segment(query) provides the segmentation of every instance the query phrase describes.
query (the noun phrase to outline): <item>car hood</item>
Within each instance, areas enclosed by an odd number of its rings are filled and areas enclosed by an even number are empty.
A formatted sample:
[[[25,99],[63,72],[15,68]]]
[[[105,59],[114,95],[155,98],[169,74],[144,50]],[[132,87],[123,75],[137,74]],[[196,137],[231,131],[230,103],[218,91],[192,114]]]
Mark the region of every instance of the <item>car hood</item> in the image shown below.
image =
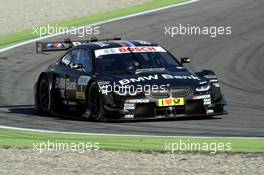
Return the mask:
[[[158,85],[158,86],[162,85],[174,87],[177,86],[181,86],[196,87],[200,85],[201,84],[205,83],[206,80],[203,78],[198,76],[191,71],[183,67],[179,67],[175,68],[165,69],[161,71],[159,71],[155,70],[155,69],[136,74],[127,74],[129,73],[123,74],[101,74],[101,79],[104,81],[109,81],[116,84],[121,85],[153,85]]]

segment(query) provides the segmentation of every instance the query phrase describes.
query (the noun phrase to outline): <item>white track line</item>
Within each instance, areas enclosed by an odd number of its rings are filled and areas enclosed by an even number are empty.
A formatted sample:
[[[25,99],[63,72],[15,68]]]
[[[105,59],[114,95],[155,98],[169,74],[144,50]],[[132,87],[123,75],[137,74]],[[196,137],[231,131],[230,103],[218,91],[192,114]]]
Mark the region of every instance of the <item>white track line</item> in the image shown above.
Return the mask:
[[[134,17],[141,15],[147,14],[148,13],[155,12],[171,8],[176,7],[193,3],[198,1],[200,0],[191,0],[189,1],[177,4],[167,6],[155,9],[145,11],[122,17],[115,18],[110,20],[100,22],[88,25],[89,26],[79,26],[81,27],[74,29],[77,30],[83,27],[94,26],[101,25],[107,23],[116,21],[129,18]],[[50,35],[49,35],[42,37],[30,40],[17,44],[1,49],[0,48],[0,53],[11,49],[35,42],[39,40],[40,40],[56,36],[64,34],[70,31],[66,31],[64,32],[58,33]]]
[[[56,131],[48,130],[36,129],[22,128],[16,127],[4,126],[0,125],[0,129],[5,129],[21,131],[36,132],[46,133],[53,134],[64,134],[77,135],[96,136],[107,136],[126,137],[142,137],[159,138],[163,138],[161,137],[168,138],[176,138],[174,139],[181,138],[205,138],[205,139],[209,138],[216,139],[220,138],[227,139],[264,139],[263,137],[222,137],[214,136],[216,137],[208,136],[199,136],[185,135],[187,136],[182,135],[176,136],[178,135],[172,136],[154,135],[138,135],[120,134],[103,134],[97,133],[99,134],[94,133],[90,133],[74,132],[70,132]]]

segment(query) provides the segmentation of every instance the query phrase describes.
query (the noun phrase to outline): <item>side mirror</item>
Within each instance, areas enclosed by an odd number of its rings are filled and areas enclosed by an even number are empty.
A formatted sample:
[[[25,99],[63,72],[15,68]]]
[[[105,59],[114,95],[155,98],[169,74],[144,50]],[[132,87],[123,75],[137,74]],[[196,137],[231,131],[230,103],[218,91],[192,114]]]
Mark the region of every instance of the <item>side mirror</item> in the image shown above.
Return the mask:
[[[190,63],[191,59],[188,57],[183,57],[185,58],[181,58],[181,62],[182,64],[186,63]]]

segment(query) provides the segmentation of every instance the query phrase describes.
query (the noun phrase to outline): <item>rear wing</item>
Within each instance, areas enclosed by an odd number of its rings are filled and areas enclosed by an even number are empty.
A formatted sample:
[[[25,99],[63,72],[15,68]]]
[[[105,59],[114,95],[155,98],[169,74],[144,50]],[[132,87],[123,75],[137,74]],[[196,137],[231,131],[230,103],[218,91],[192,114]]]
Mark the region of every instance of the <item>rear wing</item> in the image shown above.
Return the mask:
[[[121,40],[121,38],[103,39],[98,39],[94,37],[89,40],[85,40],[73,41],[69,39],[65,39],[64,41],[46,42],[36,42],[36,53],[48,52],[53,51],[59,51],[68,50],[73,47],[81,44],[93,42],[104,41],[117,40]]]

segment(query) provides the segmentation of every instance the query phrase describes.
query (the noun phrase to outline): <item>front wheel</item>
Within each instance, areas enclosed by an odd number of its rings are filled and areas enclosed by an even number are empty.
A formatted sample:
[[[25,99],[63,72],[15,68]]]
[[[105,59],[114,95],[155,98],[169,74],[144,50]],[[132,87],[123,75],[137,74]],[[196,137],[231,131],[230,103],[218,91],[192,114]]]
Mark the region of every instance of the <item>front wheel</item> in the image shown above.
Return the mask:
[[[100,94],[99,89],[96,85],[92,85],[90,90],[88,100],[89,98],[89,105],[90,115],[90,119],[97,121],[101,121],[105,122],[109,119],[107,119],[105,110],[103,106],[101,92]]]

